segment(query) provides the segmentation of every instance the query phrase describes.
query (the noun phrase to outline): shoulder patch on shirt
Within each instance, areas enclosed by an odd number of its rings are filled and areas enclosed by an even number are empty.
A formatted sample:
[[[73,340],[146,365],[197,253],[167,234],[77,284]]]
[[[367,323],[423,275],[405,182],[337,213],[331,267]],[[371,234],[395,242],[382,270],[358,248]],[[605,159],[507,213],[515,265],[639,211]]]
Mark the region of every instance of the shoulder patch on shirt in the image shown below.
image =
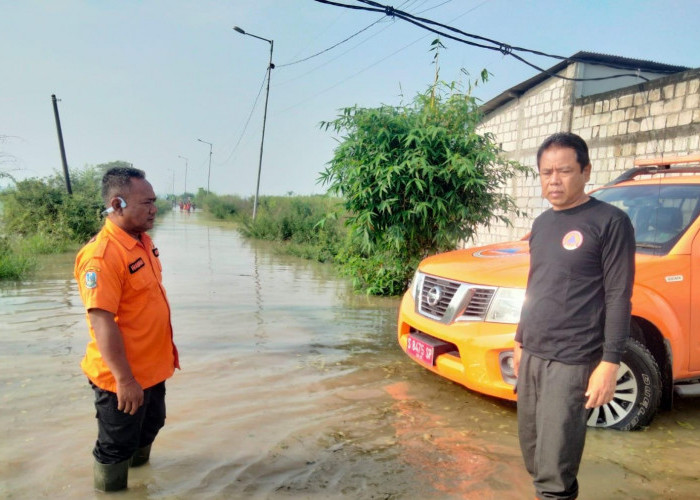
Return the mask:
[[[97,275],[96,271],[92,270],[90,270],[85,273],[85,287],[89,289],[93,289],[97,287]]]
[[[569,250],[573,250],[577,249],[582,245],[583,241],[583,236],[581,232],[575,230],[567,233],[564,237],[562,241],[562,245],[564,249]]]
[[[152,252],[155,257],[159,257],[159,252],[158,248],[154,247],[152,248]]]
[[[128,267],[131,274],[135,273],[144,267],[145,265],[144,261],[139,257],[137,260],[129,264]]]

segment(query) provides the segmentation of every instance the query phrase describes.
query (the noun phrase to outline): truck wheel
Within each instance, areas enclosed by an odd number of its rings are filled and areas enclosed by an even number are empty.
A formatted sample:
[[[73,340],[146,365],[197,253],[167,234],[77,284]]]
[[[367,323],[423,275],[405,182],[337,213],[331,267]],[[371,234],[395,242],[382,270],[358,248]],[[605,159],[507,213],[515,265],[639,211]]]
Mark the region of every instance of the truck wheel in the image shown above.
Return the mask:
[[[617,375],[617,384],[612,402],[589,411],[588,426],[593,427],[606,427],[626,431],[634,430],[649,424],[654,416],[659,406],[662,392],[661,377],[660,370],[656,361],[648,349],[635,339],[629,339],[626,351],[621,360]]]

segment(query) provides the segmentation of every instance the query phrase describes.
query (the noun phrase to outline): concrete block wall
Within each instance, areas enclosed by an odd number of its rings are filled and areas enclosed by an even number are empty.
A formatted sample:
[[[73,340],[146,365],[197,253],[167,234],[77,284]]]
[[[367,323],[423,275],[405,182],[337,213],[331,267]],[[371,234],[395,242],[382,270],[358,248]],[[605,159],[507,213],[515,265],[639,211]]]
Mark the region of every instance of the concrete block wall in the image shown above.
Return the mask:
[[[536,169],[536,152],[542,141],[554,132],[571,131],[582,136],[588,143],[592,166],[591,182],[587,187],[587,191],[603,185],[634,166],[634,159],[664,156],[679,156],[700,152],[700,69],[695,69],[649,82],[575,100],[573,82],[552,77],[488,115],[480,126],[480,133],[490,132],[503,149],[506,157]],[[519,210],[526,212],[523,216],[508,215],[513,224],[511,228],[500,222],[493,222],[490,227],[480,227],[472,241],[465,242],[464,246],[473,246],[518,239],[528,232],[535,217],[550,205],[541,198],[539,181],[536,177],[516,178],[503,190],[515,198]],[[576,65],[570,65],[559,74],[571,77],[575,75]]]
[[[700,152],[700,68],[673,75],[646,83],[575,100],[573,111],[572,131],[580,135],[589,145],[592,167],[590,190],[610,181],[629,168],[633,168],[635,159],[688,155]]]

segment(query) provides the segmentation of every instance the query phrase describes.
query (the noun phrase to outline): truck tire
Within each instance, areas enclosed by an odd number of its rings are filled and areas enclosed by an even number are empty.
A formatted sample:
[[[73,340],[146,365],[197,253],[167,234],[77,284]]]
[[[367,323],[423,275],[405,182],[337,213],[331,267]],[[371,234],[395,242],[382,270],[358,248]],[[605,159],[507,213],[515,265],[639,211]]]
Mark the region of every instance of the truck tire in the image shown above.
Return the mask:
[[[648,349],[636,339],[629,339],[617,373],[617,384],[612,402],[589,411],[588,426],[593,427],[603,427],[626,431],[636,430],[649,424],[658,410],[662,394],[661,373],[657,362]]]

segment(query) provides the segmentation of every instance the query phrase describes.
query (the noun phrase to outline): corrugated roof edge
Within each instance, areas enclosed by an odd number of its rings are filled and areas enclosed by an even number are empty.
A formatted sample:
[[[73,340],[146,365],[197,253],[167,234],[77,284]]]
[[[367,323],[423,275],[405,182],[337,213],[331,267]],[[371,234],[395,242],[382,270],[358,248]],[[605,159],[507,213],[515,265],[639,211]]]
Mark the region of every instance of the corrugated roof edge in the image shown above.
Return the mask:
[[[568,59],[562,61],[543,72],[508,89],[481,106],[480,110],[485,116],[507,102],[522,95],[528,90],[549,78],[551,73],[557,73],[576,61],[591,64],[601,64],[612,65],[621,69],[648,71],[672,74],[685,71],[693,68],[683,66],[671,65],[650,61],[584,51],[579,51]]]

